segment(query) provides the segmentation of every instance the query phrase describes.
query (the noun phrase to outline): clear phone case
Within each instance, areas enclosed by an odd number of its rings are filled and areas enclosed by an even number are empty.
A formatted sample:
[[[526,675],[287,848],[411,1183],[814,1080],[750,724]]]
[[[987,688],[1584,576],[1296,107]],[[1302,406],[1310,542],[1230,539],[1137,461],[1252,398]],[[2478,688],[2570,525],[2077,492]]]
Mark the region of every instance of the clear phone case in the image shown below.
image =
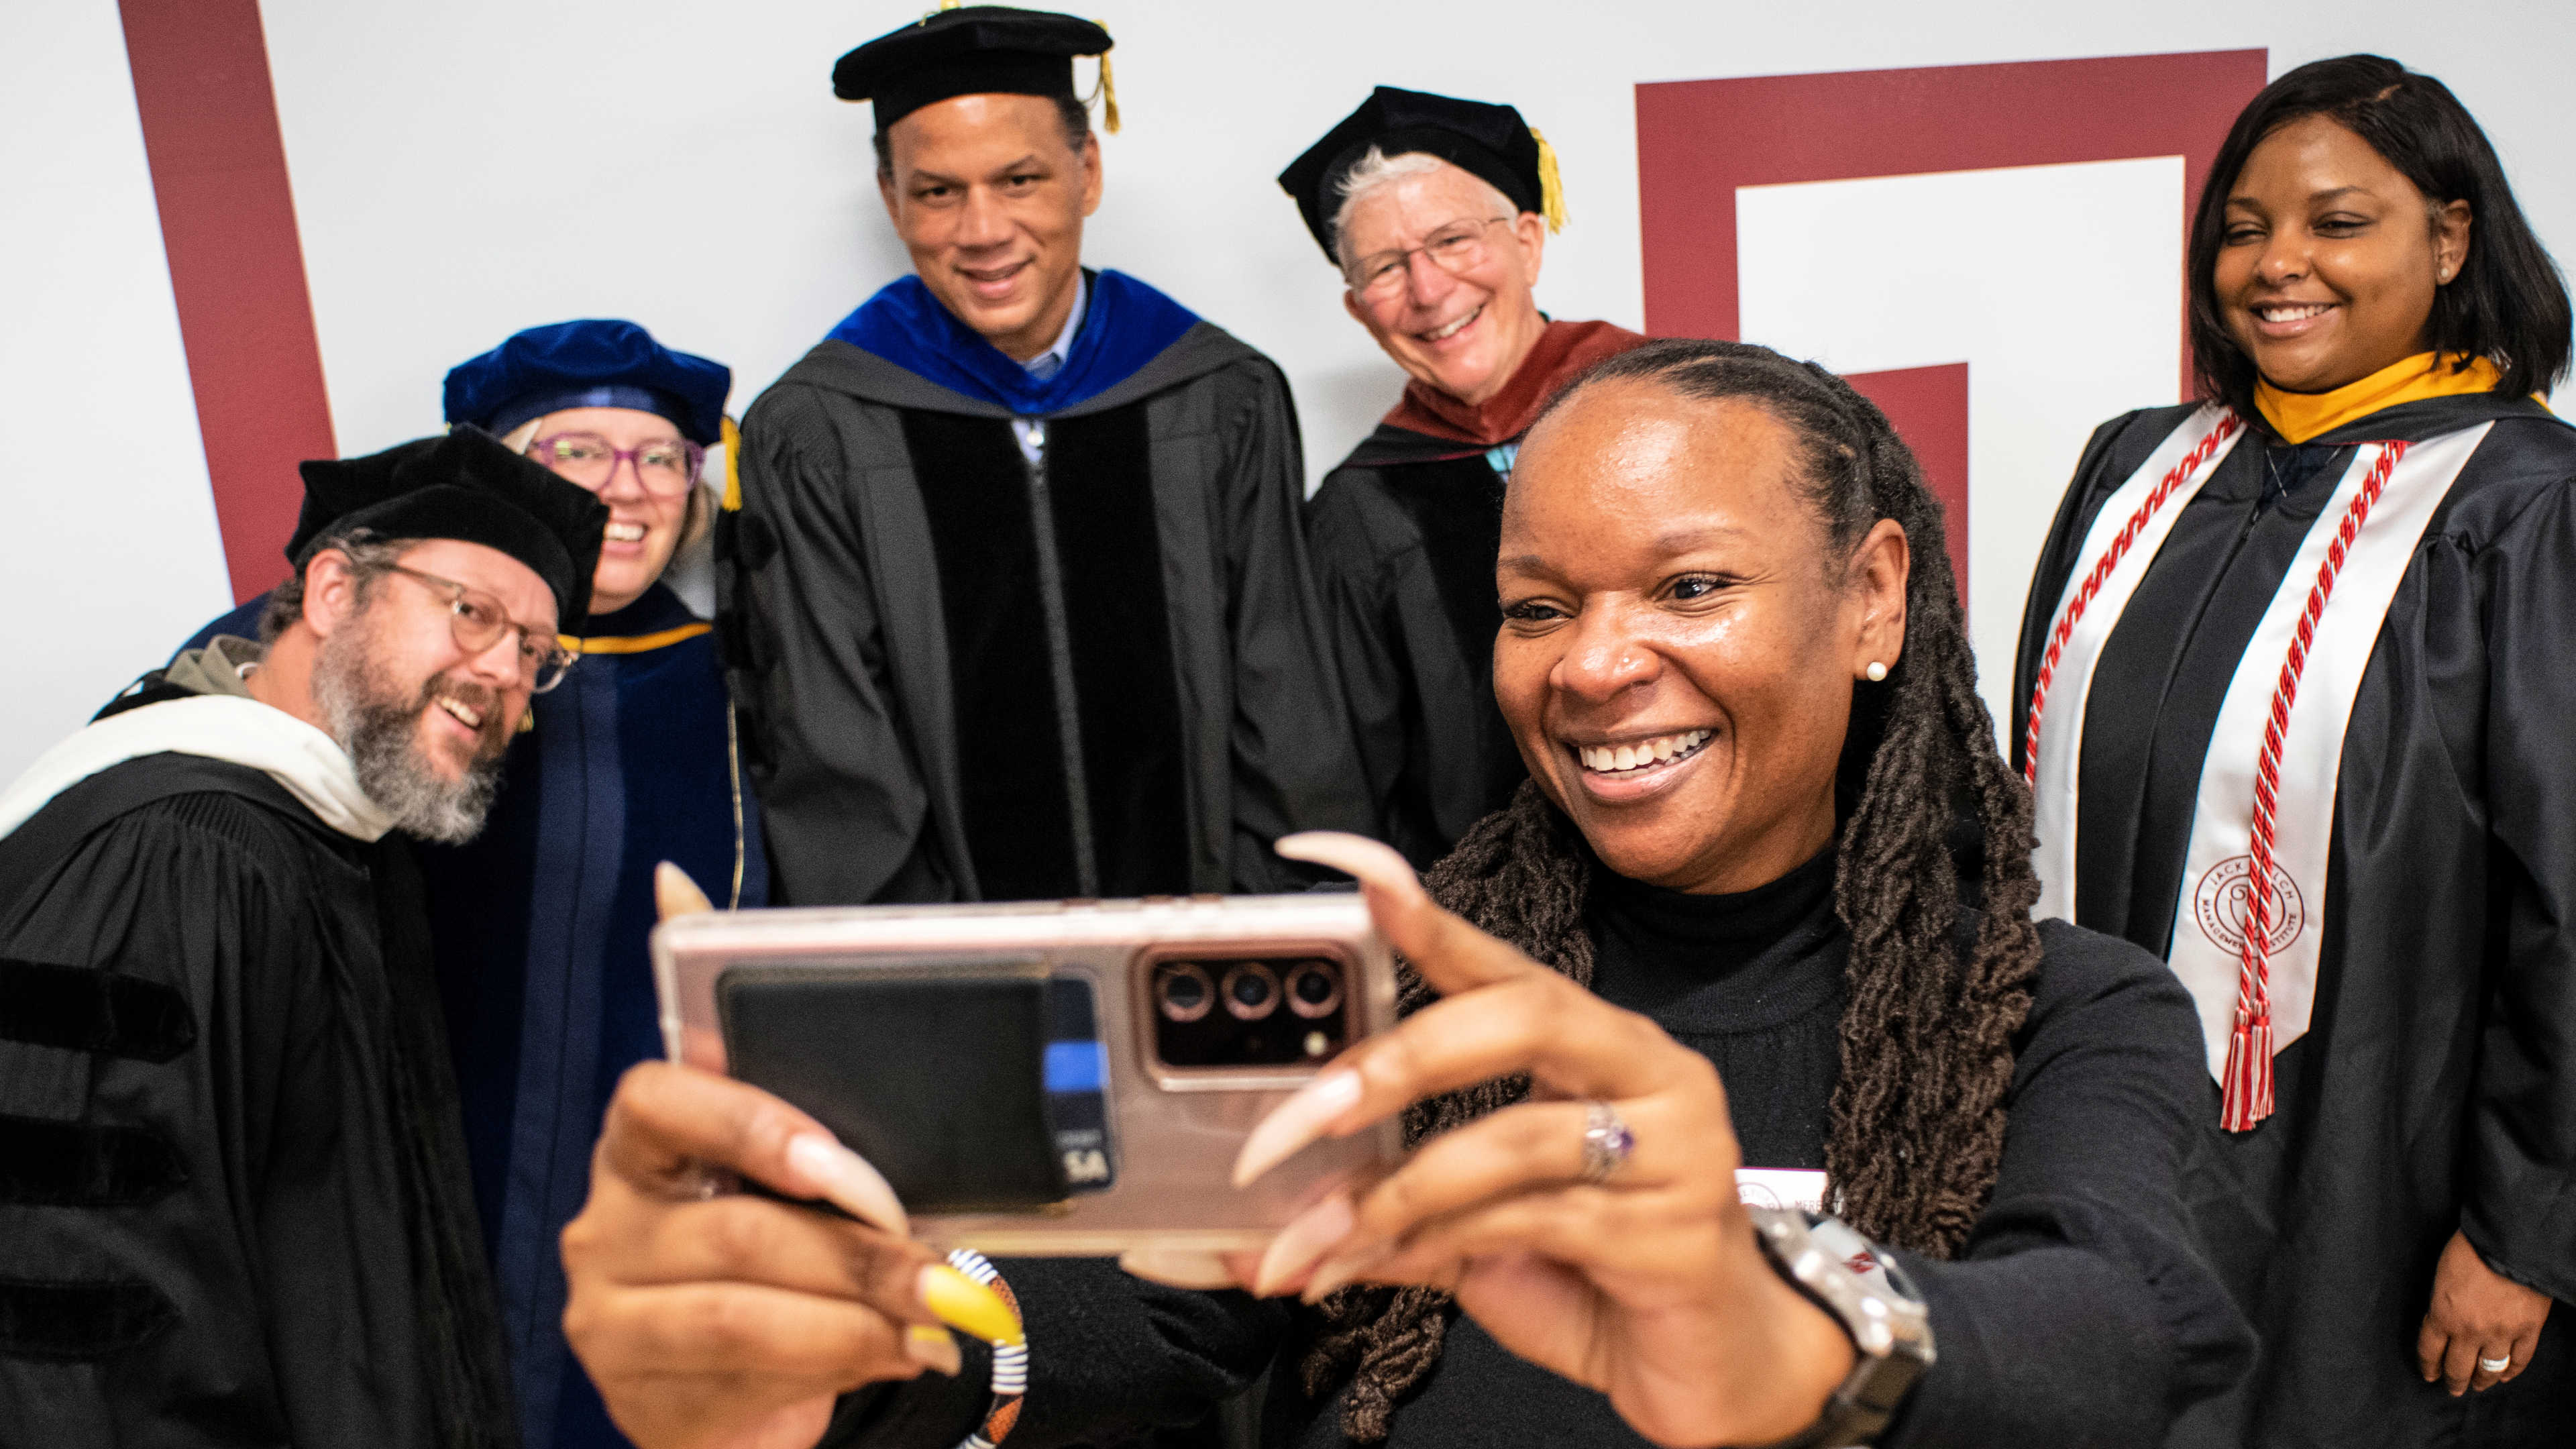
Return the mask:
[[[1252,1249],[1332,1187],[1381,1175],[1403,1156],[1399,1123],[1391,1120],[1350,1138],[1319,1141],[1241,1191],[1229,1179],[1238,1148],[1255,1123],[1347,1046],[1395,1022],[1393,959],[1355,893],[747,911],[678,917],[656,928],[652,950],[666,1050],[675,1061],[727,1073],[729,1029],[743,1058],[807,1083],[889,1070],[884,1047],[843,1049],[825,1003],[870,990],[867,1002],[911,1002],[964,985],[958,1000],[978,1002],[1044,988],[1043,1100],[1056,1190],[1043,1201],[913,1211],[914,1234],[929,1243],[1017,1255],[1112,1255],[1137,1247],[1216,1251]],[[1019,1062],[1026,1032],[982,1031],[966,1040],[931,1043],[923,1060],[958,1065],[905,1068],[899,1087],[934,1107],[987,1105],[954,1102],[951,1082],[992,1081],[977,1053]],[[934,1111],[879,1113],[877,1152],[908,1163],[969,1159],[988,1143],[925,1140]],[[918,1035],[937,1037],[950,1023],[934,1014]]]

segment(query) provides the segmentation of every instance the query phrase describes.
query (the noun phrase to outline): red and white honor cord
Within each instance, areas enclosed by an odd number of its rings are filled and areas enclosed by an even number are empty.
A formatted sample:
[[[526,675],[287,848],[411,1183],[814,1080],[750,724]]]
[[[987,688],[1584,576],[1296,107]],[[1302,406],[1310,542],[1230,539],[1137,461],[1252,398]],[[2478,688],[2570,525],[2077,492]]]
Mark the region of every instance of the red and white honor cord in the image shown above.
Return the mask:
[[[2268,970],[2274,893],[2272,878],[2279,771],[2289,715],[2317,628],[2348,553],[2408,444],[2402,441],[2387,441],[2346,511],[2320,565],[2276,683],[2256,769],[2250,836],[2249,894],[2241,938],[2239,983],[2227,1058],[2222,1078],[2222,1128],[2232,1132],[2248,1131],[2274,1113],[2273,1034]]]
[[[981,1426],[959,1443],[958,1449],[995,1449],[1016,1426],[1026,1391],[1028,1360],[1024,1313],[1008,1283],[984,1255],[962,1247],[947,1254],[947,1263],[977,1283],[990,1287],[1006,1304],[1022,1330],[1017,1340],[992,1340],[991,1401]]]
[[[2025,782],[2032,787],[2037,785],[2040,731],[2046,698],[2064,649],[2090,603],[2142,533],[2168,500],[2243,426],[2241,419],[2231,411],[2182,459],[2176,463],[2141,502],[2090,569],[2052,627],[2027,714],[2025,734]]]

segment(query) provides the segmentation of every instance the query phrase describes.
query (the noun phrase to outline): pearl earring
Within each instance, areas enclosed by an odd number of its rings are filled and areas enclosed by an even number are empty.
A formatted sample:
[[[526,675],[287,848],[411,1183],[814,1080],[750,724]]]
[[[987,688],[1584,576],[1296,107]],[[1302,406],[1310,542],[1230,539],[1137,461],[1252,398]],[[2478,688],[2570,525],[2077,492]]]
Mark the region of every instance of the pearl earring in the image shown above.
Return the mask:
[[[1881,682],[1886,679],[1888,672],[1887,666],[1883,663],[1878,661],[1871,661],[1864,671],[1867,679],[1872,682]]]

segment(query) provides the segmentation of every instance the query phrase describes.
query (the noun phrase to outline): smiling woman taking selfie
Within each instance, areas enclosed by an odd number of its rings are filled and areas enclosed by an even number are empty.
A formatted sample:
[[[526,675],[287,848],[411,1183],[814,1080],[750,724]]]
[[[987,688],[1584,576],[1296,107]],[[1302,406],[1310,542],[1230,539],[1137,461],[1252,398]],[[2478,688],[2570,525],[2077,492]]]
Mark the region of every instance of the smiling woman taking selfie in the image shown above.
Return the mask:
[[[2250,1381],[2192,1416],[2178,1442],[2210,1445],[2561,1444],[2576,1415],[2576,1374],[2562,1305],[2576,1295],[2576,911],[2576,671],[2576,435],[2535,398],[2566,375],[2570,302],[2476,123],[2441,83],[2377,56],[2349,56],[2292,70],[2253,100],[2218,153],[2190,235],[2191,332],[2206,403],[2130,413],[2096,432],[2059,514],[2024,617],[2013,744],[2035,788],[2041,908],[2164,954],[2199,1003],[2207,1083],[2197,1109],[2209,1168],[2192,1182],[2199,1227],[2266,1347]]]
[[[2188,998],[2145,952],[2061,923],[2032,924],[2027,804],[1979,703],[1937,506],[1883,414],[1824,371],[1736,343],[1657,342],[1587,371],[1534,423],[1510,479],[1501,525],[1496,695],[1533,778],[1420,883],[1393,849],[1349,835],[1297,835],[1281,851],[1358,875],[1375,919],[1407,961],[1404,1024],[1347,1052],[1245,1140],[1236,1179],[1249,1182],[1314,1139],[1405,1114],[1412,1159],[1362,1194],[1325,1197],[1251,1260],[1132,1259],[1164,1279],[1302,1296],[1306,1309],[1145,1283],[1078,1259],[999,1262],[1025,1327],[1025,1391],[999,1425],[1014,1446],[1099,1442],[1191,1420],[1271,1365],[1261,1438],[1271,1445],[1831,1444],[2156,1446],[2178,1408],[2225,1386],[2247,1359],[2243,1327],[2193,1245],[2179,1203],[2198,1061]],[[749,1195],[709,1192],[705,1165],[847,1205],[864,1173],[801,1114],[751,1088],[679,1066],[646,1064],[621,1084],[595,1165],[592,1202],[566,1235],[572,1337],[625,1429],[642,1444],[957,1444],[987,1418],[989,1360],[904,1329],[932,1320],[924,1251],[887,1232]],[[1739,1202],[1737,1167],[1821,1201],[1843,1224]]]

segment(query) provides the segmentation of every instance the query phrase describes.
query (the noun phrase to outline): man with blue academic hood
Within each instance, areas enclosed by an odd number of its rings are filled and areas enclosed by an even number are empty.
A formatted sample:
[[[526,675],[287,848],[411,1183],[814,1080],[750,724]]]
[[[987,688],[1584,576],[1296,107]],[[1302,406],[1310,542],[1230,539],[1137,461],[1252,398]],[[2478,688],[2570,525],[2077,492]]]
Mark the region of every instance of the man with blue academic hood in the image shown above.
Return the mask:
[[[833,72],[838,97],[874,102],[879,193],[916,267],[842,321],[748,411],[738,497],[717,525],[719,624],[765,814],[777,895],[792,903],[1126,895],[1270,888],[1288,883],[1268,843],[1300,828],[1368,828],[1370,813],[1302,555],[1300,446],[1285,381],[1271,361],[1137,279],[1080,265],[1082,226],[1102,195],[1101,149],[1073,87],[1073,57],[1108,52],[1107,32],[1071,16],[979,5],[939,12],[847,53]]]

